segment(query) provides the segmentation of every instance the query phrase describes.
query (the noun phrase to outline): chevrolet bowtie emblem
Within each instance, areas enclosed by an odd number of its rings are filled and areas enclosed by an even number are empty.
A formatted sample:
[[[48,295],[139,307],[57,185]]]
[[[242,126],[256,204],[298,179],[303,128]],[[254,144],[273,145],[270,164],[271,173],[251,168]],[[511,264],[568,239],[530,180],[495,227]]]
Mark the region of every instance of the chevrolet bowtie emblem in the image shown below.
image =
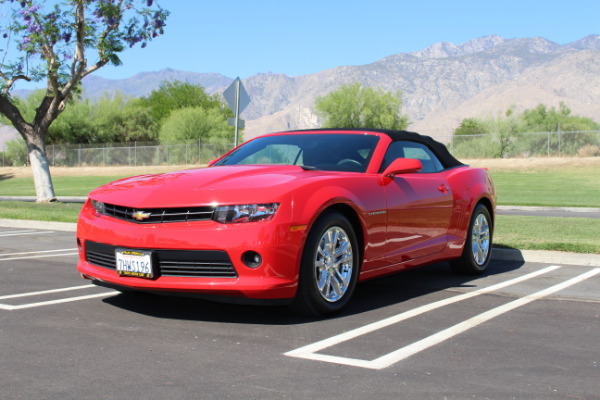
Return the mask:
[[[137,211],[133,213],[132,214],[132,218],[137,219],[135,220],[142,221],[148,219],[151,215],[151,213],[149,213],[141,211]]]

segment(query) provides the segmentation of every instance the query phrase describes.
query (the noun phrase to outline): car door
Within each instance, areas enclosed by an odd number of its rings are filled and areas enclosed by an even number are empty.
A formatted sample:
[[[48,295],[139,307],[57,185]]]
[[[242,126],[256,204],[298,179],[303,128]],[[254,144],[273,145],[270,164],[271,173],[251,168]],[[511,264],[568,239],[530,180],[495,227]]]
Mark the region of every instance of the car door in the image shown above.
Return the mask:
[[[448,232],[453,208],[453,197],[441,164],[432,152],[423,144],[405,141],[399,141],[391,144],[386,153],[382,169],[398,156],[420,159],[423,169],[418,173],[396,175],[385,187],[387,207],[387,220],[386,257],[389,263],[393,264],[433,254],[442,251],[446,245]]]

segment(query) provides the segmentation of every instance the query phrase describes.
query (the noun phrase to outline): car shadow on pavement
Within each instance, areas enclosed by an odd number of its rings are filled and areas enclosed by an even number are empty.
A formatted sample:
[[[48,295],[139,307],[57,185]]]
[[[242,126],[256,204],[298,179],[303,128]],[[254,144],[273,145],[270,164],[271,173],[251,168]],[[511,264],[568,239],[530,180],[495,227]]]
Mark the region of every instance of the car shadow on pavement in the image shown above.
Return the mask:
[[[103,302],[138,314],[167,319],[267,325],[291,325],[308,323],[323,320],[324,318],[302,316],[295,313],[285,306],[253,306],[222,303],[187,297],[165,296],[135,292],[128,292],[105,298]],[[342,318],[394,305],[429,294],[446,290],[474,287],[470,282],[482,276],[466,276],[458,275],[452,272],[447,262],[430,265],[365,282],[358,285],[350,302],[341,313],[329,318]],[[485,276],[499,275],[520,268],[524,261],[504,261],[492,260]]]

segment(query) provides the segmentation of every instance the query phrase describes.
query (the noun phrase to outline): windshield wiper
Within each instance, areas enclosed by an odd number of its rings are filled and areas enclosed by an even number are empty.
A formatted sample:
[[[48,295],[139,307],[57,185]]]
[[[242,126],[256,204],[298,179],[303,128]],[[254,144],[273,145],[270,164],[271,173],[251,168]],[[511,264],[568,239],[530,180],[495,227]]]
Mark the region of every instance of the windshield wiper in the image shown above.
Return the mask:
[[[300,167],[304,170],[318,170],[318,168],[314,166],[301,165]]]

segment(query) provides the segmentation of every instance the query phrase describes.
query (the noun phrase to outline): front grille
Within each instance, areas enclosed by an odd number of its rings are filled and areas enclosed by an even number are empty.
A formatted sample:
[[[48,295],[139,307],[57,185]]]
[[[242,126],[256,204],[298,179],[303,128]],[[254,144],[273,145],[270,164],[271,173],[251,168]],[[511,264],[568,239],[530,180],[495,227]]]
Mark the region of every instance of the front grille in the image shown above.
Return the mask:
[[[201,207],[179,208],[153,208],[143,209],[119,206],[105,203],[105,214],[116,218],[142,224],[155,223],[182,222],[194,221],[211,220],[214,212],[214,207],[210,206]]]
[[[223,251],[199,250],[165,250],[139,249],[140,250],[151,250],[154,256],[153,263],[157,266],[156,275],[161,276],[194,277],[229,278],[236,278],[238,275],[227,253]],[[98,266],[115,270],[116,268],[116,261],[115,250],[122,247],[104,244],[90,241],[86,241],[85,246],[86,258],[89,263]]]

